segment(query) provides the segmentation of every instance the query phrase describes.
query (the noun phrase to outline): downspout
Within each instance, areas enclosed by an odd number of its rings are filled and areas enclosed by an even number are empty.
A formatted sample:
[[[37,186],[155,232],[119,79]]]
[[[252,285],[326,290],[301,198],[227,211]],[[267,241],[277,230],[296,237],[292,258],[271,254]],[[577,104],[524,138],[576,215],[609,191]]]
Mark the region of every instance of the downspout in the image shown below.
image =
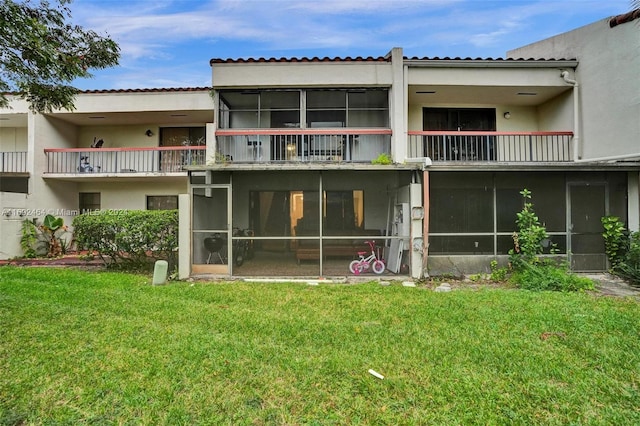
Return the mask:
[[[579,84],[576,80],[569,78],[569,72],[565,70],[561,72],[561,76],[565,82],[573,86],[574,115],[574,126],[573,149],[573,160],[578,161],[581,157],[579,152],[580,148],[580,125],[579,102]]]

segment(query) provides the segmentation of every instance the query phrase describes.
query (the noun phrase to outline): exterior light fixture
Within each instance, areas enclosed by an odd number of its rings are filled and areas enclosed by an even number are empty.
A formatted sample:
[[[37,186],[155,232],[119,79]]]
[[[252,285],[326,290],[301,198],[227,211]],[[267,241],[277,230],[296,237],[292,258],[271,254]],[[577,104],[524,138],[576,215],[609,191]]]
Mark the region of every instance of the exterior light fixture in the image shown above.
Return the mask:
[[[147,129],[149,130],[146,130],[145,134],[147,137],[151,137],[155,134],[151,131],[153,130]]]
[[[508,111],[504,113],[503,116],[506,119],[510,119],[511,117],[511,115],[509,111]]]

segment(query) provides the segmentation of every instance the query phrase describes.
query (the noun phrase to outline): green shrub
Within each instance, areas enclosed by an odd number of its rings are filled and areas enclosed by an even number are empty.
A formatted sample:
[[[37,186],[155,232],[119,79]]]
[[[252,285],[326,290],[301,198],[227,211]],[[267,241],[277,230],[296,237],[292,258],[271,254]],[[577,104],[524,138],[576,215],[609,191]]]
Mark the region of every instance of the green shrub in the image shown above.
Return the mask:
[[[640,233],[636,232],[630,233],[625,227],[618,217],[612,216],[604,216],[601,220],[604,230],[602,235],[605,241],[605,251],[608,259],[611,265],[611,272],[629,281],[634,285],[640,285]]]
[[[529,265],[514,273],[511,279],[519,288],[537,291],[560,291],[564,292],[586,290],[590,290],[594,288],[593,281],[585,277],[579,276],[568,271],[567,268],[550,262],[544,262],[532,265]]]
[[[50,215],[46,215],[41,222],[36,218],[23,220],[22,225],[22,232],[20,242],[24,258],[34,258],[39,256],[54,257],[58,257],[66,253],[70,242],[64,236],[68,229],[64,224],[63,218]]]
[[[618,264],[614,271],[616,273],[620,276],[628,280],[632,284],[638,286],[640,285],[640,232],[634,232],[629,235],[628,242],[629,246],[623,261]]]
[[[501,282],[506,281],[508,276],[509,272],[508,268],[504,267],[498,267],[498,263],[495,259],[490,262],[490,266],[491,272],[490,277],[491,281],[497,282]]]
[[[523,207],[522,211],[517,213],[516,223],[518,231],[513,233],[514,248],[509,251],[511,265],[515,270],[519,270],[528,265],[539,263],[539,255],[542,254],[544,249],[543,242],[549,238],[545,228],[540,222],[538,217],[533,209],[533,205],[530,201],[532,197],[532,193],[526,188],[519,192],[523,198]]]
[[[623,223],[616,216],[605,216],[600,219],[604,229],[603,236],[605,243],[605,253],[611,265],[612,269],[616,269],[619,264],[625,260],[626,254],[629,248],[629,235]]]
[[[117,266],[126,269],[134,269],[147,268],[157,259],[167,260],[171,269],[175,266],[178,246],[178,210],[160,210],[150,211],[124,210],[122,211],[105,211],[88,213],[75,217],[73,222],[75,238],[79,249],[85,249],[95,253],[109,266]]]

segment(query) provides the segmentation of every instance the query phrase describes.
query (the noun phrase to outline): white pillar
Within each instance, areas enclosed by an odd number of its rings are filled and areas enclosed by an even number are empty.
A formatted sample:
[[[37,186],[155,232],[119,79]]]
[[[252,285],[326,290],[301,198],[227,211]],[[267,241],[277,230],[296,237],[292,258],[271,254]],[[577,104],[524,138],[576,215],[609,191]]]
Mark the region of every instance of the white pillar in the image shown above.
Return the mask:
[[[422,279],[423,271],[423,240],[425,237],[423,233],[424,208],[422,198],[423,189],[421,183],[414,183],[410,185],[410,208],[411,238],[409,243],[409,247],[406,248],[409,252],[411,276],[415,279]]]
[[[179,220],[179,230],[178,241],[179,247],[178,256],[178,275],[179,279],[185,279],[189,277],[191,272],[191,247],[192,243],[191,216],[191,199],[190,194],[178,194]]]
[[[390,125],[393,132],[391,142],[391,155],[395,163],[403,163],[407,155],[406,122],[405,82],[404,75],[404,61],[402,48],[393,48],[389,54],[391,58],[392,74],[392,86],[389,93],[390,115]]]

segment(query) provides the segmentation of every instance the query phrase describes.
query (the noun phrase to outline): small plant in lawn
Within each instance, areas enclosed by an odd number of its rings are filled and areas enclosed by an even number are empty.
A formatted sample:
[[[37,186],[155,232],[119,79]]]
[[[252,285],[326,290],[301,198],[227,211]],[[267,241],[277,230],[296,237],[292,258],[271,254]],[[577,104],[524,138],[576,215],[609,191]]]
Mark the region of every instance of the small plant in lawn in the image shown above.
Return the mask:
[[[498,267],[498,263],[495,259],[490,262],[491,275],[490,273],[490,279],[495,282],[501,282],[506,281],[508,276],[509,272],[508,268],[504,267]]]

